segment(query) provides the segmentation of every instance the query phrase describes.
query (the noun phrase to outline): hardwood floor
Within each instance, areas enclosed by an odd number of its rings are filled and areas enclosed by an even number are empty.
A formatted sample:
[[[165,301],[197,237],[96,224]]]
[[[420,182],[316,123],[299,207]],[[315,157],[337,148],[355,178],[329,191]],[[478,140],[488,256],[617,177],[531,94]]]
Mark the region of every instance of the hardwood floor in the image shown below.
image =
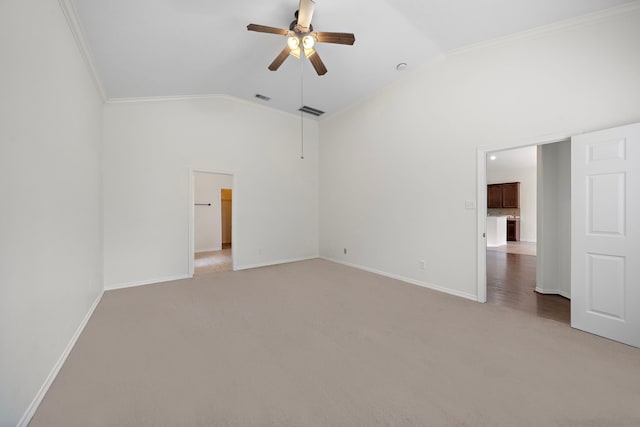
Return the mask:
[[[501,305],[520,310],[568,324],[570,323],[570,300],[558,295],[546,295],[535,292],[536,278],[536,256],[491,251],[487,251],[487,304]]]

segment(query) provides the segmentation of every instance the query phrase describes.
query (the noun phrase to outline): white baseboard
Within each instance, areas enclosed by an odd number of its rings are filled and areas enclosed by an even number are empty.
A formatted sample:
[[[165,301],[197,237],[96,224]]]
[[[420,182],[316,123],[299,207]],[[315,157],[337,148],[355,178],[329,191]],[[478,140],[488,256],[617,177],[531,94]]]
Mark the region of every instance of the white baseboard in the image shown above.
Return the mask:
[[[120,284],[110,285],[105,285],[105,291],[121,289],[147,285],[171,281],[184,279],[191,278],[191,276],[187,274],[183,274],[185,275],[180,275],[139,281]]]
[[[102,290],[89,309],[87,313],[78,327],[58,360],[53,367],[45,381],[18,423],[16,427],[26,427],[28,425],[47,392],[66,360],[97,306],[104,293]]]
[[[369,272],[394,279],[415,285],[438,291],[477,302],[478,297],[475,295],[447,288],[437,285],[402,276],[358,265],[327,257],[322,256],[319,258],[329,261],[341,264],[361,270]]]
[[[544,289],[537,287],[536,286],[535,290],[537,293],[544,294],[555,294],[560,295],[568,299],[571,299],[570,293],[569,293],[565,291],[552,289]]]
[[[317,254],[313,256],[287,259],[282,260],[272,261],[264,263],[240,266],[234,266],[234,271],[237,271],[249,269],[263,267],[294,262],[304,261],[319,258]]]

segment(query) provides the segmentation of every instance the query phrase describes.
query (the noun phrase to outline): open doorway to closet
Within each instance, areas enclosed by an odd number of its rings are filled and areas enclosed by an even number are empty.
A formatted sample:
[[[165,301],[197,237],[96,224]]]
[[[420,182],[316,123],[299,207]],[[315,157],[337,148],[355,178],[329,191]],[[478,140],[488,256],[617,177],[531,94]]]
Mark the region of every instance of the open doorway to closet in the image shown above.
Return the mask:
[[[200,171],[192,171],[193,190],[193,221],[192,276],[199,276],[233,270],[233,243],[232,239],[233,233],[232,215],[233,197],[233,176],[229,174]]]
[[[505,306],[568,324],[570,320],[570,233],[570,141],[517,148],[487,153],[486,166],[487,199],[486,236],[486,303]]]

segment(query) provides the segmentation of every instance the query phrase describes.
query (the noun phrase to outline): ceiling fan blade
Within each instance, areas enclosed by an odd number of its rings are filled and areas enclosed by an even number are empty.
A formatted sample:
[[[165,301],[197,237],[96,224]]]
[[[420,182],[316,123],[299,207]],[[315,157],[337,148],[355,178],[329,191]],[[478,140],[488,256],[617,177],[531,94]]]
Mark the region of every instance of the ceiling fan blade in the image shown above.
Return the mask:
[[[351,33],[325,32],[313,32],[318,42],[330,43],[339,44],[349,45],[353,45],[355,41],[355,36]]]
[[[308,57],[308,58],[313,66],[318,75],[321,76],[327,73],[327,69],[323,62],[316,51],[314,50]]]
[[[300,0],[299,8],[298,13],[297,25],[306,31],[310,28],[311,20],[313,15],[315,4],[315,0]]]
[[[273,27],[255,24],[251,24],[247,25],[247,30],[252,31],[281,35],[288,35],[289,31],[284,29]]]
[[[280,53],[269,66],[268,69],[272,71],[276,71],[288,57],[291,51],[287,44],[284,48]]]

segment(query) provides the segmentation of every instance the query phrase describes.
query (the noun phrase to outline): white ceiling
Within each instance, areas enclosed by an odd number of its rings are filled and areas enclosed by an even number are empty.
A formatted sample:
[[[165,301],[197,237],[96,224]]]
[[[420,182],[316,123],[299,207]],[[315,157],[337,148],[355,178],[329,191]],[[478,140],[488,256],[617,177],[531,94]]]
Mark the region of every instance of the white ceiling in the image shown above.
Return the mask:
[[[487,156],[487,170],[494,172],[502,170],[521,169],[536,167],[537,163],[537,146],[531,146],[529,147],[520,148],[488,153]],[[491,161],[491,157],[495,157],[495,159]]]
[[[309,63],[290,57],[277,72],[271,72],[266,68],[286,44],[286,37],[246,31],[246,25],[252,23],[287,28],[298,6],[298,0],[72,0],[82,31],[108,99],[126,98],[226,94],[294,113],[300,106],[300,70],[304,69],[304,104],[331,113],[342,109],[359,99],[401,77],[403,72],[396,71],[396,65],[403,61],[412,69],[454,49],[628,3],[633,0],[351,0],[317,0],[312,23],[316,31],[354,32],[356,39],[354,46],[320,44],[317,49],[330,72],[318,78]],[[256,92],[273,98],[268,103],[255,99]]]

